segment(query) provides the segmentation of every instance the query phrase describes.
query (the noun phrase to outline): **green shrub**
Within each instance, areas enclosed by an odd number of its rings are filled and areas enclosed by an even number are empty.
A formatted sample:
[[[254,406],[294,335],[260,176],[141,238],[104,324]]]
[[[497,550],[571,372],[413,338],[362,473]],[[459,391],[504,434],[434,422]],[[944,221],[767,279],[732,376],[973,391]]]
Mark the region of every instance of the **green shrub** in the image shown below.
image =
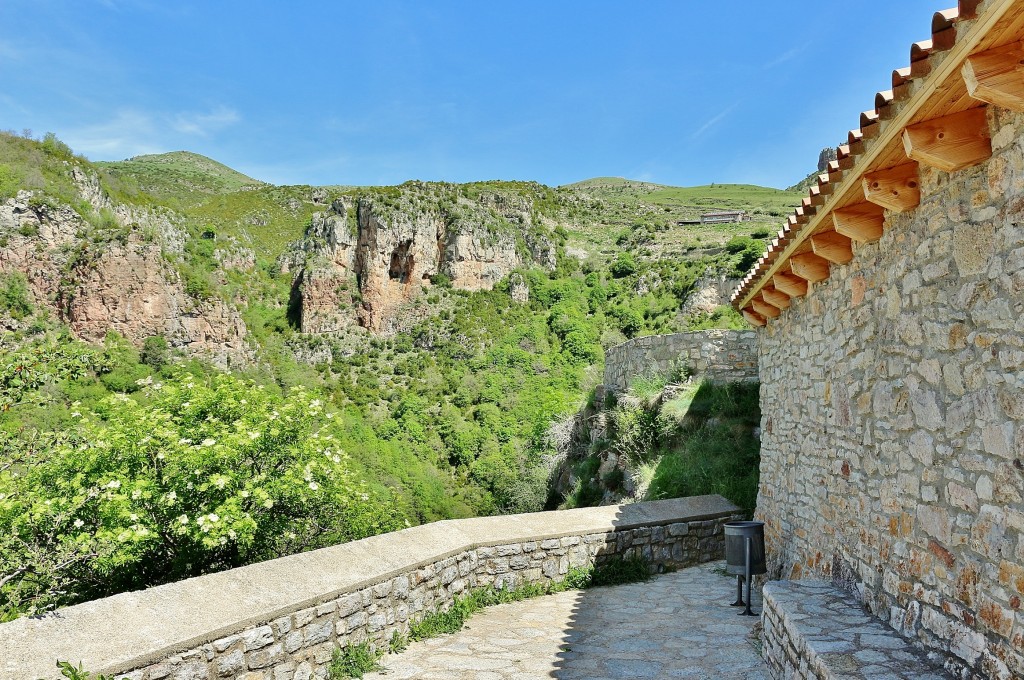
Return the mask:
[[[616,278],[623,278],[634,274],[637,270],[637,265],[633,255],[629,252],[620,252],[616,258],[615,262],[611,265],[610,270],[611,274]]]
[[[373,650],[368,642],[357,644],[350,644],[343,649],[336,648],[333,652],[331,662],[328,668],[328,676],[330,680],[341,680],[345,678],[361,678],[367,673],[380,670],[380,662],[381,654]]]
[[[6,311],[12,317],[19,320],[24,319],[32,313],[33,309],[31,302],[27,279],[22,273],[18,272],[0,274],[0,310]]]
[[[283,398],[230,375],[216,376],[208,383],[183,373],[161,383],[149,379],[139,401],[120,394],[104,399],[90,412],[81,411],[77,428],[29,442],[7,441],[0,449],[0,595],[0,620],[57,606],[372,535],[401,526],[403,518],[388,497],[361,482],[337,441],[346,436],[346,428],[309,392],[297,388]],[[46,456],[32,454],[41,447]],[[12,469],[9,462],[23,461]]]

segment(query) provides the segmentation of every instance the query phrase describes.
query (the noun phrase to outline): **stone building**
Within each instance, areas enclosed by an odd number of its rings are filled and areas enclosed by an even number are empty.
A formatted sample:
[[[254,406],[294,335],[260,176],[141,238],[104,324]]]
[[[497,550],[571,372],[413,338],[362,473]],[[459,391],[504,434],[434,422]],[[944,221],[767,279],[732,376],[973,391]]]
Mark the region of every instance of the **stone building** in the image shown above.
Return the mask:
[[[856,594],[869,611],[924,648],[946,659],[946,669],[958,677],[1024,678],[1024,207],[1024,4],[1018,0],[967,1],[932,18],[932,39],[913,44],[909,66],[892,72],[892,90],[880,92],[819,180],[733,296],[733,304],[758,328],[763,440],[758,518],[765,520],[770,578],[830,580]]]

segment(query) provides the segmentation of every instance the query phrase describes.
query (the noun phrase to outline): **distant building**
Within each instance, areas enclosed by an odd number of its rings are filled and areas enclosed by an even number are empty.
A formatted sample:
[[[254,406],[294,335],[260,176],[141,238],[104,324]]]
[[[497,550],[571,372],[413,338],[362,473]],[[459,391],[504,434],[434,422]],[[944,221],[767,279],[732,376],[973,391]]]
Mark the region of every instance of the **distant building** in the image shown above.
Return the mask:
[[[722,211],[703,213],[700,219],[700,223],[704,224],[738,222],[747,221],[751,221],[751,216],[741,209],[734,211]]]

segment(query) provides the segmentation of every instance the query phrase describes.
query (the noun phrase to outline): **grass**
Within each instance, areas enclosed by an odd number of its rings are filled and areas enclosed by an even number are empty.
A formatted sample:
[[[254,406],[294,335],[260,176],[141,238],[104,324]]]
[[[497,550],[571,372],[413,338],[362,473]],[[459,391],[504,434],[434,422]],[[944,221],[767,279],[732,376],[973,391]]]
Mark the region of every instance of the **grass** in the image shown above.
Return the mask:
[[[370,643],[364,642],[359,644],[351,644],[342,649],[335,649],[328,670],[328,677],[332,680],[340,680],[344,678],[361,678],[367,673],[381,669],[380,660],[382,654],[371,647]]]

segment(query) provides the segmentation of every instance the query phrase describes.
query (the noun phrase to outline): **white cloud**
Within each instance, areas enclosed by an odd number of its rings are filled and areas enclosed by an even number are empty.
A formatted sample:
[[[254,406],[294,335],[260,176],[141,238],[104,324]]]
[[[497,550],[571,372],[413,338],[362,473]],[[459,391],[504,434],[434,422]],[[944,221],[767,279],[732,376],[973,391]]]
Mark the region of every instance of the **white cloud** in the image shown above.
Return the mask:
[[[174,116],[172,127],[179,132],[185,134],[206,137],[213,133],[221,130],[239,121],[240,117],[236,111],[228,107],[220,106],[206,113],[186,112],[179,113]]]
[[[691,139],[697,139],[717,124],[733,110],[739,105],[737,101],[708,120],[702,125],[691,135]]]
[[[763,65],[762,70],[768,70],[780,65],[791,60],[804,51],[804,46],[798,46],[790,49]]]
[[[181,112],[155,113],[131,109],[120,109],[108,120],[62,131],[60,135],[75,151],[97,159],[119,159],[147,153],[157,153],[188,146],[190,141],[198,137],[207,138],[239,121],[241,116],[235,111],[223,105],[206,112]]]

